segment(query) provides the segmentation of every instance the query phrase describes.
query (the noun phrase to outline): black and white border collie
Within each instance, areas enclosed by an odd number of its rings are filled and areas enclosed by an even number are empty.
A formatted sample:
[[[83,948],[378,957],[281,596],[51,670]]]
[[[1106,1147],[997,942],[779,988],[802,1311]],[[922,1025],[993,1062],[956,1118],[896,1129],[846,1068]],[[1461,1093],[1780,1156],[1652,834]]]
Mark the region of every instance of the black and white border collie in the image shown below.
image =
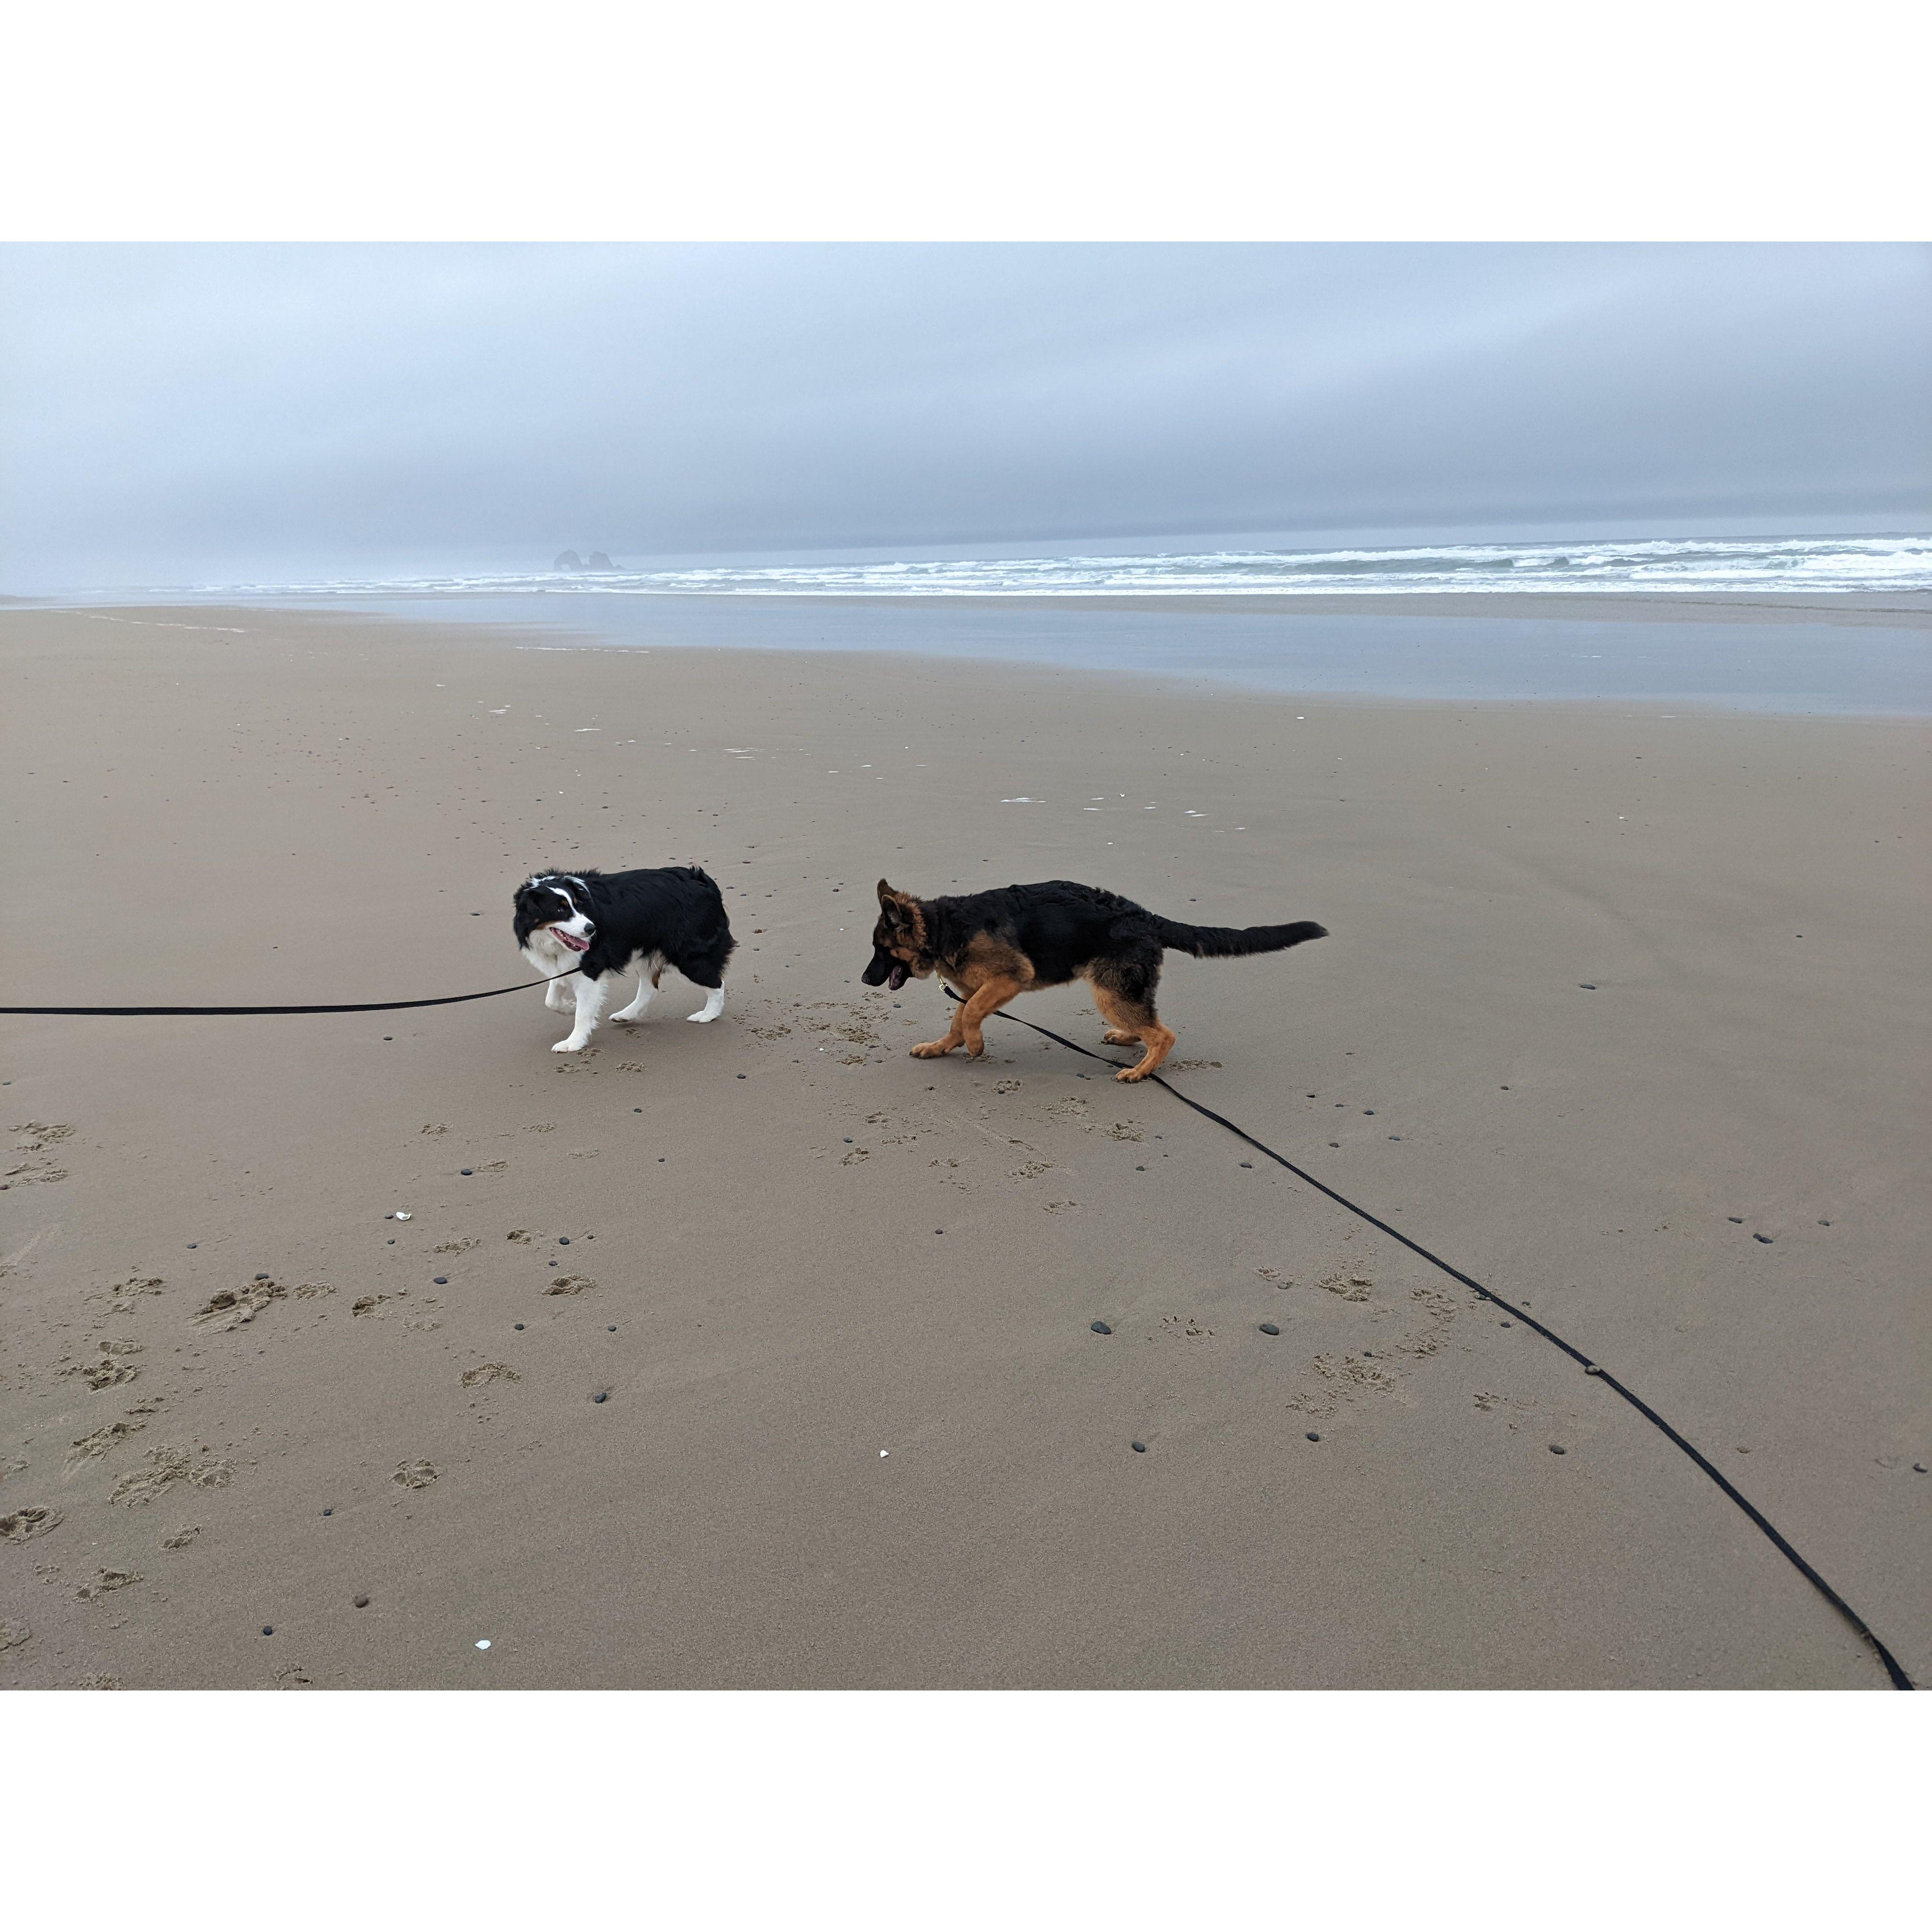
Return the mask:
[[[687,1017],[695,1023],[712,1022],[723,1010],[722,974],[735,946],[718,886],[698,867],[676,866],[603,874],[538,872],[516,890],[514,928],[517,943],[535,969],[553,980],[544,1004],[560,1012],[575,1006],[573,1029],[552,1051],[580,1052],[591,1038],[614,978],[634,970],[640,980],[635,998],[612,1018],[627,1022],[641,1019],[668,966],[710,993],[704,1008]],[[562,976],[575,968],[578,975],[567,988]]]

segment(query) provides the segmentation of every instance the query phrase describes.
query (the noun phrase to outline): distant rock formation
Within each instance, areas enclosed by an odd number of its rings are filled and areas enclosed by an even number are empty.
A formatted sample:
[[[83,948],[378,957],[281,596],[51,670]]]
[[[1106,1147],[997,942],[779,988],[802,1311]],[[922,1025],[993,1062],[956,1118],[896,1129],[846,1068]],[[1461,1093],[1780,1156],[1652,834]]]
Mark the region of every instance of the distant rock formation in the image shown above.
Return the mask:
[[[582,570],[584,566],[582,560],[574,550],[566,550],[558,555],[554,561],[552,569],[560,572]]]
[[[614,572],[617,568],[605,553],[598,550],[592,553],[585,567],[588,570],[594,572]]]

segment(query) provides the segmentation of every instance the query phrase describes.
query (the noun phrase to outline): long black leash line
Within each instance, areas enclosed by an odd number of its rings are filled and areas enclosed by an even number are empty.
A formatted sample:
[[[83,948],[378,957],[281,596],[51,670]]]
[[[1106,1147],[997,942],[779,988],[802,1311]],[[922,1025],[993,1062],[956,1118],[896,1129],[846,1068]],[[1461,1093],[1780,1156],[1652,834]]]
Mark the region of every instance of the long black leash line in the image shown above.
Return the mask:
[[[0,1016],[150,1017],[153,1016],[215,1016],[303,1015],[388,1011],[465,1003],[554,983],[554,980],[542,980],[464,995],[392,1002],[326,1005],[180,1006],[0,1007]],[[554,978],[566,978],[582,970],[573,968]]]
[[[1326,1196],[1535,1331],[1617,1393],[1705,1472],[1876,1652],[1895,1689],[1912,1690],[1916,1685],[1882,1640],[1780,1532],[1698,1448],[1619,1379],[1543,1323],[1298,1166],[1227,1118],[1179,1090],[1156,1072],[1147,1076],[1198,1113],[1220,1125]],[[1081,1054],[1116,1069],[1123,1065],[1031,1022],[1004,1011],[992,1016],[1013,1021]],[[948,986],[948,997],[959,998]]]

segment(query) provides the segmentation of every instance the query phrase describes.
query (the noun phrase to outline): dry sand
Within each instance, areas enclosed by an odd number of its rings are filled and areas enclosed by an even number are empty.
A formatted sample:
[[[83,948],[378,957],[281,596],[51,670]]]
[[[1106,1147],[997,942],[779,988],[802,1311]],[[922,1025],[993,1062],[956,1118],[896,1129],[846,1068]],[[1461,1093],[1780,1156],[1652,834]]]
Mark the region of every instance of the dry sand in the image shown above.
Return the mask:
[[[1922,723],[1187,693],[1152,682],[938,659],[521,647],[514,636],[280,614],[179,610],[0,614],[8,704],[5,999],[10,1004],[320,1002],[420,997],[515,981],[508,890],[532,864],[705,862],[725,886],[741,948],[718,1024],[682,1024],[699,995],[671,980],[648,1022],[564,1059],[539,995],[360,1017],[4,1022],[0,1211],[0,1684],[14,1686],[1874,1686],[1873,1656],[1702,1473],[1558,1352],[1180,1106],[1003,1022],[982,1063],[908,1058],[944,1023],[936,989],[861,987],[877,878],[928,892],[1072,875],[1208,923],[1318,918],[1334,936],[1286,957],[1168,965],[1177,1083],[1565,1333],[1715,1456],[1923,1679],[1932,1672],[1932,1422],[1926,1391]],[[1072,988],[1022,1002],[1024,1016],[1097,1044],[1098,1023]]]

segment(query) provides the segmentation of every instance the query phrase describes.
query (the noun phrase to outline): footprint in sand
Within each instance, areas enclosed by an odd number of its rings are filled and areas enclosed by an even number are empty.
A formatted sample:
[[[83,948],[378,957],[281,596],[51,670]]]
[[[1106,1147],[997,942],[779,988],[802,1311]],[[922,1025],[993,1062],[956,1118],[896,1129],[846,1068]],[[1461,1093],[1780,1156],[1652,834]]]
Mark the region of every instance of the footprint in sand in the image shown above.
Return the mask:
[[[0,1653],[24,1646],[32,1636],[31,1627],[22,1621],[0,1619]]]
[[[1161,1318],[1159,1326],[1162,1332],[1172,1339],[1198,1340],[1213,1338],[1215,1331],[1203,1324],[1198,1317],[1171,1314]]]
[[[148,1468],[124,1475],[110,1494],[109,1502],[134,1507],[144,1505],[178,1483],[186,1482],[199,1488],[226,1487],[232,1479],[233,1465],[226,1459],[211,1456],[197,1464],[186,1450],[165,1444],[147,1452]]]
[[[199,1526],[190,1526],[182,1528],[164,1538],[160,1546],[164,1550],[176,1551],[187,1548],[200,1533]]]
[[[400,1464],[392,1475],[392,1480],[408,1489],[418,1490],[426,1488],[438,1479],[440,1472],[435,1466],[424,1459]]]
[[[464,1372],[460,1378],[461,1386],[466,1389],[477,1388],[499,1380],[514,1382],[520,1378],[518,1372],[507,1364],[490,1363],[473,1367]]]
[[[96,1391],[128,1383],[139,1378],[140,1370],[134,1364],[116,1359],[116,1356],[141,1352],[140,1345],[130,1342],[117,1344],[104,1342],[100,1345],[104,1352],[98,1360],[73,1365],[62,1372],[64,1375],[83,1378],[89,1389]]]
[[[560,1276],[548,1284],[544,1291],[546,1296],[574,1296],[596,1288],[596,1283],[589,1277],[578,1274]]]
[[[104,1569],[99,1571],[95,1582],[80,1587],[76,1592],[77,1597],[85,1601],[97,1600],[104,1595],[143,1580],[137,1572]]]
[[[260,1312],[292,1293],[298,1298],[306,1299],[334,1293],[333,1288],[327,1285],[311,1282],[299,1284],[292,1289],[270,1279],[258,1278],[240,1289],[218,1291],[193,1318],[200,1324],[216,1324],[224,1332],[250,1322]]]
[[[506,1238],[511,1243],[525,1245],[530,1244],[533,1238],[528,1231],[519,1230],[509,1231]]]
[[[106,1425],[87,1436],[74,1440],[69,1450],[69,1462],[74,1465],[98,1458],[146,1426],[146,1423],[122,1420]]]
[[[137,1298],[161,1294],[165,1286],[162,1278],[133,1276],[100,1292],[110,1298],[109,1310],[110,1313],[133,1312],[137,1304]]]
[[[56,1528],[64,1520],[64,1511],[52,1508],[27,1507],[0,1517],[0,1540],[20,1544]]]
[[[1352,1274],[1342,1270],[1334,1270],[1318,1278],[1316,1286],[1348,1302],[1364,1302],[1368,1300],[1374,1285],[1372,1279],[1360,1274]]]
[[[356,1317],[372,1312],[380,1304],[390,1298],[388,1295],[371,1294],[357,1298],[351,1305],[351,1317]]]

